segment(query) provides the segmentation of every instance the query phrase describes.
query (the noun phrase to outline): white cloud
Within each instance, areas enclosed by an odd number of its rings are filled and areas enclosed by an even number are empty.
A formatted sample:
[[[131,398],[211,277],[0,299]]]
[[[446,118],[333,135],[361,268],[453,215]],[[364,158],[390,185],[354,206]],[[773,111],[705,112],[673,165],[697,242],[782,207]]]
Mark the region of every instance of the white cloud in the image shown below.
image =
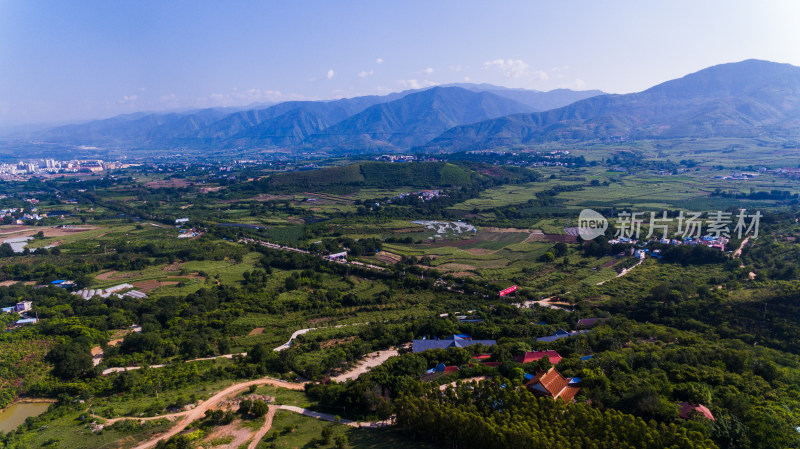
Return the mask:
[[[335,73],[333,69],[329,69],[326,74],[326,78],[328,79],[332,79]]]
[[[424,68],[423,72],[429,75],[433,73],[434,71],[434,69],[430,67],[429,67],[425,69]]]
[[[121,103],[126,103],[135,101],[138,99],[137,95],[133,95],[127,96],[128,95],[124,96],[120,102]]]
[[[233,106],[259,102],[274,102],[303,99],[303,95],[291,94],[285,94],[278,90],[274,90],[254,88],[243,90],[236,88],[227,93],[212,93],[208,97],[197,100],[198,106]],[[161,98],[162,102],[169,102],[175,100],[175,96],[172,94]]]
[[[379,58],[376,59],[376,63],[379,64],[383,63],[384,61],[383,59],[379,57]]]
[[[468,82],[471,81],[471,78],[467,76],[466,75],[463,79],[464,82]]]
[[[540,80],[547,80],[550,78],[547,72],[539,70],[532,72],[532,76],[539,79]]]
[[[362,71],[358,73],[358,77],[363,78],[374,75],[374,70],[370,70],[368,71]]]
[[[540,71],[538,71],[531,73],[529,65],[520,59],[498,59],[496,60],[484,62],[483,67],[485,69],[498,69],[502,71],[506,77],[519,78],[527,77],[533,74],[535,76],[541,79],[547,79],[547,73]]]
[[[457,65],[453,65],[449,66],[450,70],[457,72],[458,72],[469,69],[470,68],[467,64],[467,66]]]
[[[426,80],[408,79],[410,80],[399,80],[399,84],[405,88],[410,89],[418,89],[435,86],[439,84],[439,83]]]

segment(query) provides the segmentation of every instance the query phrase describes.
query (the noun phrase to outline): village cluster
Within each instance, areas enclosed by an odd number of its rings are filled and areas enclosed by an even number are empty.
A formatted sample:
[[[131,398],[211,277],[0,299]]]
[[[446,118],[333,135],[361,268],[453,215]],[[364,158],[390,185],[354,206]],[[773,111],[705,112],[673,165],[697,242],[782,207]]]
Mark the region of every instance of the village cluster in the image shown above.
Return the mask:
[[[539,371],[535,374],[524,373],[523,385],[534,394],[543,397],[571,402],[580,390],[581,379],[578,377],[566,378],[558,371],[557,366],[564,358],[555,350],[540,350],[538,351],[527,351],[514,357],[515,362],[523,365],[546,359],[553,366]],[[497,345],[496,340],[477,340],[466,334],[457,334],[438,339],[414,339],[412,349],[414,353],[435,349],[462,348],[478,345],[488,348]],[[535,342],[549,342],[590,332],[592,328],[606,320],[605,318],[585,318],[578,321],[577,326],[579,330],[570,332],[560,329],[550,336],[537,338]],[[681,417],[687,419],[693,416],[700,416],[713,421],[714,417],[708,408],[702,404],[683,402],[679,404]],[[448,366],[440,362],[438,365],[428,370],[422,378],[423,381],[430,381],[449,374],[457,373],[464,367]],[[481,353],[473,356],[467,367],[482,366],[496,368],[504,363],[499,361],[492,361],[492,353]],[[593,358],[594,354],[587,354],[579,358],[583,361]]]
[[[9,180],[16,180],[35,175],[43,175],[63,173],[91,173],[100,172],[106,170],[126,168],[139,165],[115,161],[109,162],[97,159],[89,160],[78,160],[60,161],[52,159],[43,159],[43,160],[14,163],[10,164],[6,163],[0,165],[0,179]]]

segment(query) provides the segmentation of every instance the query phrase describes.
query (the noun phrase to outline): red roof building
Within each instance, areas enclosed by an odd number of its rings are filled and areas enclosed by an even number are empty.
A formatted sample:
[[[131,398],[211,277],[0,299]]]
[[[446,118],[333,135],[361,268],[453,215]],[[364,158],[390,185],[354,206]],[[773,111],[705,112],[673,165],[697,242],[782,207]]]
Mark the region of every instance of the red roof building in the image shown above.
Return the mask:
[[[537,361],[547,356],[550,362],[555,365],[559,363],[563,359],[557,352],[552,350],[544,351],[525,352],[525,353],[515,357],[515,359],[518,363],[523,364],[532,362]]]
[[[696,415],[701,416],[711,421],[715,421],[714,416],[708,408],[701,404],[697,405],[693,405],[687,402],[680,403],[680,410],[679,414],[681,418],[687,419],[696,414]]]
[[[561,399],[567,402],[572,401],[575,395],[580,391],[580,387],[569,384],[570,380],[564,377],[553,367],[548,370],[540,372],[524,385],[535,394],[542,396],[550,397],[554,399]]]

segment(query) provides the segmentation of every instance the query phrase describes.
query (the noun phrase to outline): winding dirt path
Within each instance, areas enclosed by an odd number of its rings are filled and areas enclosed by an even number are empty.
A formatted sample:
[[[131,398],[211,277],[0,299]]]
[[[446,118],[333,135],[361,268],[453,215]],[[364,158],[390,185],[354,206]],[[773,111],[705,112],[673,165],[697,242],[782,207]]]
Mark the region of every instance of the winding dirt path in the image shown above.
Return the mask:
[[[299,336],[314,330],[322,329],[335,328],[340,328],[352,326],[358,326],[362,325],[371,324],[368,322],[363,323],[342,324],[329,327],[315,328],[311,328],[301,329],[294,332],[291,336],[287,342],[273,349],[278,352],[286,350],[290,348],[294,340]]]
[[[748,235],[741,243],[738,248],[734,251],[733,256],[733,258],[738,258],[740,257],[744,247],[749,241],[751,237]]]
[[[232,359],[235,356],[246,356],[247,355],[246,351],[241,353],[227,354],[216,356],[192,359],[185,361],[181,363],[188,363],[192,362],[212,360],[222,358]],[[105,369],[102,373],[103,376],[113,373],[117,373],[126,371],[137,370],[143,368],[140,366],[130,366],[128,367],[114,367]],[[156,365],[150,365],[149,368],[161,368],[172,364],[158,364]],[[100,363],[99,362],[95,364],[95,366]]]
[[[350,379],[357,379],[360,375],[365,373],[372,368],[382,364],[391,357],[398,355],[398,348],[393,348],[388,350],[374,352],[365,356],[365,358],[358,362],[358,364],[350,370],[337,376],[330,378],[337,382],[344,382]]]
[[[153,447],[160,441],[168,439],[178,434],[189,426],[193,422],[204,417],[206,411],[215,406],[227,398],[252,386],[267,385],[298,391],[305,391],[305,383],[290,382],[267,377],[234,384],[218,392],[192,409],[181,412],[150,417],[120,417],[107,419],[92,414],[96,418],[103,419],[106,425],[110,425],[121,420],[132,420],[143,421],[165,419],[172,421],[181,420],[167,432],[136,445],[133,449],[149,449]],[[256,433],[247,449],[254,449],[271,427],[275,412],[279,409],[293,412],[318,419],[334,422],[338,419],[335,415],[318,412],[299,407],[287,405],[271,405],[264,423]],[[398,347],[387,350],[375,352],[368,355],[352,369],[332,379],[340,382],[357,378],[371,368],[380,365],[393,356],[398,355]],[[353,427],[368,427],[373,428],[391,425],[391,420],[371,422],[358,422],[340,418],[339,423]],[[119,370],[138,369],[139,367],[119,368]]]
[[[640,265],[644,262],[645,258],[643,256],[637,263],[632,266],[628,268],[623,269],[615,278],[608,279],[597,283],[594,285],[602,285],[607,282],[614,279],[624,276],[630,272],[636,267]]]
[[[261,440],[271,428],[273,419],[278,406],[271,405],[267,414],[265,418],[265,422],[259,429],[254,436],[252,440],[248,446],[248,449],[255,449]]]
[[[123,417],[106,420],[106,423],[111,424],[123,419],[144,420],[163,419],[161,418],[172,419],[183,418],[179,423],[166,432],[156,437],[137,445],[132,449],[148,449],[154,447],[159,441],[168,439],[178,434],[195,421],[204,417],[206,411],[228,397],[252,386],[265,385],[269,385],[299,391],[304,390],[304,384],[294,383],[271,378],[263,378],[234,384],[218,392],[207,400],[202,402],[196,407],[190,410],[183,412],[155,417],[144,418],[132,417]]]

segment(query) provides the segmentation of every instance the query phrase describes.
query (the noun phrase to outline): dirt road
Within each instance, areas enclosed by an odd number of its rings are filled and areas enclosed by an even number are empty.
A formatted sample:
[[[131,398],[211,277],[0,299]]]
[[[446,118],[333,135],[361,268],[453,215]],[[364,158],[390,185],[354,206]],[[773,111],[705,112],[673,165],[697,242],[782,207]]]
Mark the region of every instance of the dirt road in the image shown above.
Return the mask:
[[[273,419],[278,406],[269,406],[269,410],[265,418],[265,421],[261,428],[257,431],[252,440],[248,446],[248,449],[255,449],[261,440],[271,428]]]
[[[137,445],[132,449],[148,449],[154,447],[159,441],[168,439],[178,434],[193,422],[204,417],[206,411],[219,403],[226,398],[252,386],[264,385],[268,385],[300,391],[304,390],[304,384],[293,383],[271,378],[264,378],[255,380],[234,384],[218,392],[210,398],[189,411],[149,418],[148,419],[174,418],[183,417],[181,421],[168,431],[156,437]],[[110,424],[123,419],[128,419],[141,420],[144,418],[132,417],[121,417],[105,421]]]
[[[747,236],[741,243],[738,248],[734,251],[733,256],[733,258],[738,258],[740,257],[744,247],[749,241],[751,236]]]

